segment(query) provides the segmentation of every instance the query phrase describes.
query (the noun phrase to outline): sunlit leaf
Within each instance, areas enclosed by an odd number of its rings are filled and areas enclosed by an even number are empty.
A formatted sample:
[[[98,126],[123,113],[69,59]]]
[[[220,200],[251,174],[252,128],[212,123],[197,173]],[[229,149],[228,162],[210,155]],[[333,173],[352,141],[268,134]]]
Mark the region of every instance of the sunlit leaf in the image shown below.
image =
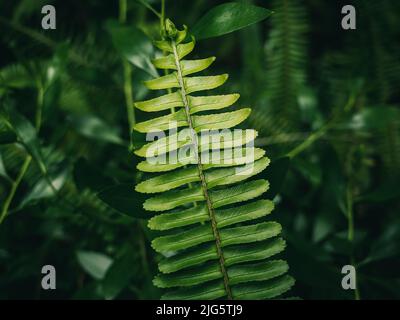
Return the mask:
[[[103,279],[113,262],[111,258],[106,255],[102,253],[90,251],[77,251],[76,255],[79,263],[84,270],[94,278],[98,280]]]
[[[24,198],[19,206],[20,209],[25,206],[34,201],[42,199],[49,198],[55,196],[58,191],[62,188],[66,181],[69,174],[69,166],[63,166],[55,173],[49,174],[45,177],[43,177],[38,181]]]
[[[0,176],[1,176],[7,179],[8,180],[10,179],[8,175],[7,171],[4,164],[1,152],[0,153]]]
[[[118,144],[125,144],[119,135],[118,129],[110,126],[103,120],[93,115],[88,114],[81,116],[70,116],[69,120],[70,120],[72,127],[79,133],[85,137],[101,141]]]
[[[153,47],[149,38],[139,29],[133,26],[120,25],[116,20],[109,20],[106,24],[106,29],[110,34],[114,45],[121,55],[137,67],[147,72],[152,76],[157,76],[157,72],[150,60],[153,54]]]
[[[5,116],[3,120],[6,124],[10,130],[12,130],[17,137],[19,142],[22,143],[28,152],[35,160],[43,173],[47,171],[44,159],[42,153],[40,143],[38,139],[35,127],[31,123],[30,121],[21,114],[12,106],[6,106],[5,111]]]
[[[271,15],[272,11],[264,8],[244,3],[239,3],[232,2],[219,5],[213,8],[202,17],[194,26],[192,32],[196,39],[203,39],[220,36],[243,28],[255,23],[262,21]]]

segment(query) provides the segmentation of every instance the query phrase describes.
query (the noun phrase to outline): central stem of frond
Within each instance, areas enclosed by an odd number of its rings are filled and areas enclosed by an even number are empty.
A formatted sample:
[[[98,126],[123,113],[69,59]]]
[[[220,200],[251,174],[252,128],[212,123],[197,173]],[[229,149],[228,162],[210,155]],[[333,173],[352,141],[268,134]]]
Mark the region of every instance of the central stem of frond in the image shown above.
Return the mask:
[[[208,213],[210,217],[211,225],[216,244],[217,252],[219,259],[220,268],[223,275],[224,284],[228,299],[233,299],[231,289],[229,283],[229,279],[225,264],[224,256],[222,251],[220,235],[218,230],[214,211],[212,202],[210,197],[208,191],[207,183],[205,178],[201,161],[201,157],[199,155],[200,149],[199,151],[198,137],[194,130],[193,122],[190,113],[190,108],[185,88],[180,61],[177,51],[177,47],[175,41],[172,41],[171,43],[173,50],[177,72],[178,79],[182,98],[184,104],[185,112],[189,128],[190,128],[191,136],[194,146],[195,154],[197,165],[198,173],[200,178],[202,189],[203,194],[207,204]]]

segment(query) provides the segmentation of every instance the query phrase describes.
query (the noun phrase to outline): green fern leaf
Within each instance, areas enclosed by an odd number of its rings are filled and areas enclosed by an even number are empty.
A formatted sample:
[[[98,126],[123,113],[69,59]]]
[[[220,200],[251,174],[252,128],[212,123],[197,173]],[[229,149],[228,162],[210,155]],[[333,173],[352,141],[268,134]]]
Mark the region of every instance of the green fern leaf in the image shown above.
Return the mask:
[[[169,55],[153,60],[154,67],[173,71],[167,75],[145,82],[148,88],[154,90],[176,89],[176,91],[146,101],[136,102],[135,107],[146,112],[157,112],[177,108],[177,111],[136,124],[133,129],[143,133],[167,130],[173,128],[179,131],[143,146],[134,153],[147,159],[139,163],[137,167],[142,172],[160,173],[136,185],[136,191],[153,195],[144,202],[144,209],[158,213],[147,222],[150,229],[169,232],[154,239],[151,244],[154,250],[166,256],[159,263],[160,273],[154,279],[154,284],[161,288],[175,288],[162,297],[166,299],[260,299],[277,297],[290,289],[295,281],[287,274],[288,266],[285,261],[267,259],[285,250],[285,243],[279,236],[282,230],[280,223],[264,220],[274,209],[274,202],[261,198],[270,186],[266,180],[245,181],[266,169],[270,162],[263,149],[246,146],[258,135],[254,130],[246,130],[243,136],[224,136],[214,130],[233,128],[246,120],[252,110],[245,108],[230,112],[196,115],[200,112],[224,109],[234,104],[239,98],[238,94],[199,96],[191,93],[213,89],[222,85],[229,75],[207,76],[187,76],[208,68],[216,57],[194,60],[183,60],[194,48],[194,39],[187,43],[183,43],[187,30],[178,31],[167,19],[167,40],[158,41],[154,44]],[[215,145],[209,141],[218,142],[221,155],[218,162],[204,162],[202,151],[215,150]],[[180,152],[191,147],[195,151],[190,154],[184,153],[177,163],[172,161],[170,151]],[[153,156],[165,156],[165,163],[153,163],[148,155],[151,151]],[[212,130],[206,139],[202,134],[205,130]],[[181,141],[176,138],[183,134],[187,137]],[[247,164],[252,164],[251,170],[246,169]]]

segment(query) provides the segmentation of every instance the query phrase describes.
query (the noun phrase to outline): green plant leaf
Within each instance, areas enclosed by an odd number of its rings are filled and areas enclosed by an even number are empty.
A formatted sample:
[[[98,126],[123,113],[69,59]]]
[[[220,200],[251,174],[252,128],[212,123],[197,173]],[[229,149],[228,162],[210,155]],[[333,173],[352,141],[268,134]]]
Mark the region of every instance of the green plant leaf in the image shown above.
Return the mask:
[[[124,144],[124,141],[120,138],[118,129],[109,125],[101,119],[93,115],[88,114],[81,116],[70,116],[69,120],[73,128],[80,134],[88,138],[115,144],[122,145]]]
[[[243,28],[268,18],[273,13],[270,10],[249,4],[231,2],[219,5],[213,8],[202,17],[193,27],[192,32],[196,39],[203,39],[220,36]]]
[[[108,270],[113,263],[113,259],[102,253],[90,251],[85,251],[81,250],[77,251],[76,255],[79,263],[84,270],[95,279],[102,280],[105,276]]]
[[[389,226],[381,236],[379,236],[377,240],[373,243],[369,252],[367,258],[360,262],[360,265],[363,265],[379,261],[393,257],[399,256],[400,252],[400,227],[399,223],[394,223]]]
[[[149,227],[154,230],[167,230],[173,228],[185,226],[192,224],[205,222],[211,220],[207,213],[207,209],[205,205],[198,205],[198,206],[181,211],[157,215],[149,220]],[[233,224],[255,219],[270,214],[274,206],[272,201],[267,200],[259,200],[245,205],[230,209],[223,209],[215,211],[216,220],[219,227],[227,226]]]
[[[260,176],[269,182],[271,187],[267,192],[266,195],[267,198],[272,199],[280,192],[284,184],[285,178],[289,169],[290,165],[290,157],[282,157],[272,161],[269,167],[269,170],[263,172]]]
[[[32,87],[31,88],[35,86],[34,80],[25,67],[21,64],[12,64],[7,66],[0,69],[0,87],[1,89],[5,88],[6,90],[10,88],[13,89],[19,89],[23,88]]]
[[[0,176],[1,176],[10,181],[10,177],[9,177],[3,161],[3,157],[0,151]]]
[[[292,161],[293,167],[297,169],[302,176],[306,179],[310,181],[313,185],[317,186],[321,183],[322,175],[321,169],[319,163],[317,163],[310,161],[305,161],[302,159],[298,157],[297,157],[293,160]]]
[[[23,199],[18,207],[20,209],[31,203],[31,202],[55,196],[55,191],[58,192],[62,188],[66,181],[68,177],[69,173],[69,167],[64,165],[57,172],[47,175],[47,177],[42,177],[33,187],[30,191]]]
[[[285,242],[281,237],[244,245],[237,245],[226,247],[224,250],[224,254],[226,265],[228,266],[244,262],[256,261],[268,258],[284,250],[285,246]],[[215,247],[212,243],[208,243],[197,247],[190,251],[184,251],[171,257],[165,258],[159,262],[159,270],[164,273],[169,273],[197,265],[206,261],[219,259]]]
[[[33,157],[43,173],[47,172],[46,166],[43,157],[39,141],[37,135],[36,130],[29,120],[27,119],[21,114],[12,106],[5,106],[5,117],[3,117],[3,120],[6,124],[10,130],[12,130],[17,137],[19,142],[23,144],[29,154]]]
[[[188,137],[189,133],[186,128],[176,134],[173,134],[167,137],[163,137],[153,142],[147,143],[142,146],[134,151],[135,154],[141,157],[146,157],[149,149],[154,150],[154,156],[177,150],[185,147],[190,144],[189,138],[185,140],[182,139],[178,140],[178,136]],[[233,148],[240,147],[250,142],[254,141],[258,134],[257,131],[250,129],[245,129],[243,136],[230,135],[227,137],[222,132],[212,133],[208,136],[205,136],[205,139],[199,139],[199,146],[201,150],[207,150],[212,148],[212,143],[211,145],[210,140],[218,142],[219,141],[226,148]]]
[[[104,175],[102,171],[94,165],[89,163],[85,158],[79,158],[76,162],[74,166],[73,174],[75,182],[79,190],[83,191],[86,188],[96,191],[100,191],[114,184],[114,180]]]
[[[156,193],[170,190],[192,182],[200,182],[200,178],[198,175],[195,167],[183,169],[155,177],[156,178],[149,179],[141,183],[136,186],[136,191],[143,193]],[[210,189],[220,185],[227,185],[239,182],[259,173],[267,167],[269,163],[269,159],[264,157],[256,161],[251,171],[246,174],[237,175],[237,167],[233,168],[225,168],[212,170],[205,173],[205,178]]]
[[[152,64],[150,59],[153,54],[153,47],[149,38],[139,29],[133,26],[122,25],[113,19],[106,22],[106,29],[111,36],[114,46],[121,55],[137,67],[143,70],[152,76],[157,76],[158,74],[156,70]]]
[[[143,219],[148,218],[152,215],[147,213],[143,210],[143,203],[144,199],[143,195],[134,191],[133,185],[129,184],[120,184],[113,186],[109,187],[103,190],[97,194],[98,198],[100,199],[112,208],[122,213],[131,217]]]
[[[108,269],[105,275],[101,286],[103,295],[105,299],[113,299],[117,297],[123,289],[129,285],[130,281],[137,272],[140,272],[139,267],[137,264],[137,257],[134,248],[129,247],[120,258],[115,259],[111,266]]]

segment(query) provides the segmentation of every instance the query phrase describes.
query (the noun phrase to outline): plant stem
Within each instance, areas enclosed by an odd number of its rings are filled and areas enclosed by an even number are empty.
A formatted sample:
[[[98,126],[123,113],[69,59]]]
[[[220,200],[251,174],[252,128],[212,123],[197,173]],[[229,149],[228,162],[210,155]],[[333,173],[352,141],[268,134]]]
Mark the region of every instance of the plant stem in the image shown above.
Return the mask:
[[[21,182],[26,172],[30,165],[32,158],[29,154],[25,159],[16,178],[14,182],[12,183],[10,192],[5,201],[0,215],[0,224],[2,223],[6,216],[8,212],[9,207],[11,204],[17,190],[17,189]]]
[[[127,12],[127,0],[119,0],[119,20],[121,23],[125,23],[126,22]]]
[[[356,266],[353,249],[354,233],[354,224],[353,203],[353,191],[352,184],[350,181],[347,186],[346,193],[346,207],[347,211],[348,227],[348,240],[351,244],[350,264],[355,268],[356,276],[356,284],[355,288],[354,293],[355,300],[360,300],[360,293],[358,288],[357,277],[358,279],[357,273]]]
[[[37,88],[38,92],[37,97],[37,108],[35,116],[35,123],[36,133],[39,134],[42,122],[42,112],[44,104],[44,96],[45,92],[44,85],[40,77],[37,81]],[[55,195],[58,196],[58,192],[54,186],[49,176],[48,175],[47,168],[38,163],[39,168],[45,179]]]
[[[161,12],[160,23],[160,27],[163,33],[164,30],[165,32],[165,0],[162,0],[161,3]]]
[[[166,40],[164,39],[165,31],[165,0],[162,0],[161,5],[161,9],[160,24],[161,34],[163,39]],[[169,70],[167,69],[164,70],[164,75],[168,75],[169,74]],[[175,113],[175,108],[173,107],[170,108],[171,112],[171,113]],[[164,51],[163,50],[163,55],[166,56],[168,55],[168,52]],[[168,87],[167,92],[170,93],[172,92],[171,88],[169,88]]]
[[[313,133],[304,141],[299,145],[290,151],[287,155],[288,157],[292,158],[296,156],[305,150],[310,146],[316,141],[326,134],[327,131],[331,129],[336,122],[336,121],[340,119],[342,115],[342,111],[345,113],[350,111],[356,102],[357,93],[352,93],[349,97],[347,102],[343,109],[333,115],[330,120],[323,125],[323,126]]]
[[[138,2],[153,13],[159,18],[161,17],[161,14],[154,9],[150,4],[145,1],[141,0],[137,0],[137,2]]]
[[[40,130],[42,119],[42,112],[44,100],[44,95],[45,91],[43,86],[40,82],[38,85],[37,105],[37,109],[35,117],[35,125],[37,133],[38,134]]]
[[[318,130],[310,135],[306,140],[292,150],[287,154],[288,157],[293,158],[306,149],[325,134],[331,126],[332,122],[329,122],[323,126]]]
[[[200,178],[202,190],[207,207],[213,233],[216,244],[217,252],[219,259],[220,269],[223,276],[223,280],[227,298],[231,300],[233,298],[229,282],[229,277],[225,265],[225,261],[222,249],[220,236],[216,221],[215,216],[213,205],[208,190],[207,183],[205,178],[201,161],[201,157],[199,157],[199,151],[198,138],[196,133],[194,130],[193,122],[190,113],[190,109],[183,78],[181,66],[178,55],[177,50],[177,46],[175,41],[171,41],[173,52],[175,59],[175,63],[177,70],[177,75],[178,79],[183,103],[184,103],[185,111],[188,124],[194,146],[198,172]]]
[[[15,180],[12,182],[10,191],[3,205],[0,215],[0,224],[3,222],[8,212],[10,206],[18,188],[24,177],[32,161],[32,157],[29,153],[25,158],[25,159],[21,167]],[[42,119],[42,113],[44,98],[44,94],[45,92],[44,87],[41,81],[37,81],[37,88],[38,92],[36,102],[35,127],[38,134],[40,130]],[[54,188],[50,182],[52,189]]]
[[[124,83],[123,87],[125,99],[127,113],[129,130],[130,137],[133,129],[134,124],[136,123],[134,110],[133,97],[132,82],[131,78],[132,74],[132,69],[130,63],[123,57],[123,67]],[[127,0],[119,0],[119,21],[121,24],[125,24],[127,19]]]
[[[347,209],[348,229],[348,240],[351,242],[353,242],[354,238],[354,231],[353,212],[353,208],[352,210],[353,205],[352,192],[351,184],[349,182],[347,187],[346,194],[346,205]]]

